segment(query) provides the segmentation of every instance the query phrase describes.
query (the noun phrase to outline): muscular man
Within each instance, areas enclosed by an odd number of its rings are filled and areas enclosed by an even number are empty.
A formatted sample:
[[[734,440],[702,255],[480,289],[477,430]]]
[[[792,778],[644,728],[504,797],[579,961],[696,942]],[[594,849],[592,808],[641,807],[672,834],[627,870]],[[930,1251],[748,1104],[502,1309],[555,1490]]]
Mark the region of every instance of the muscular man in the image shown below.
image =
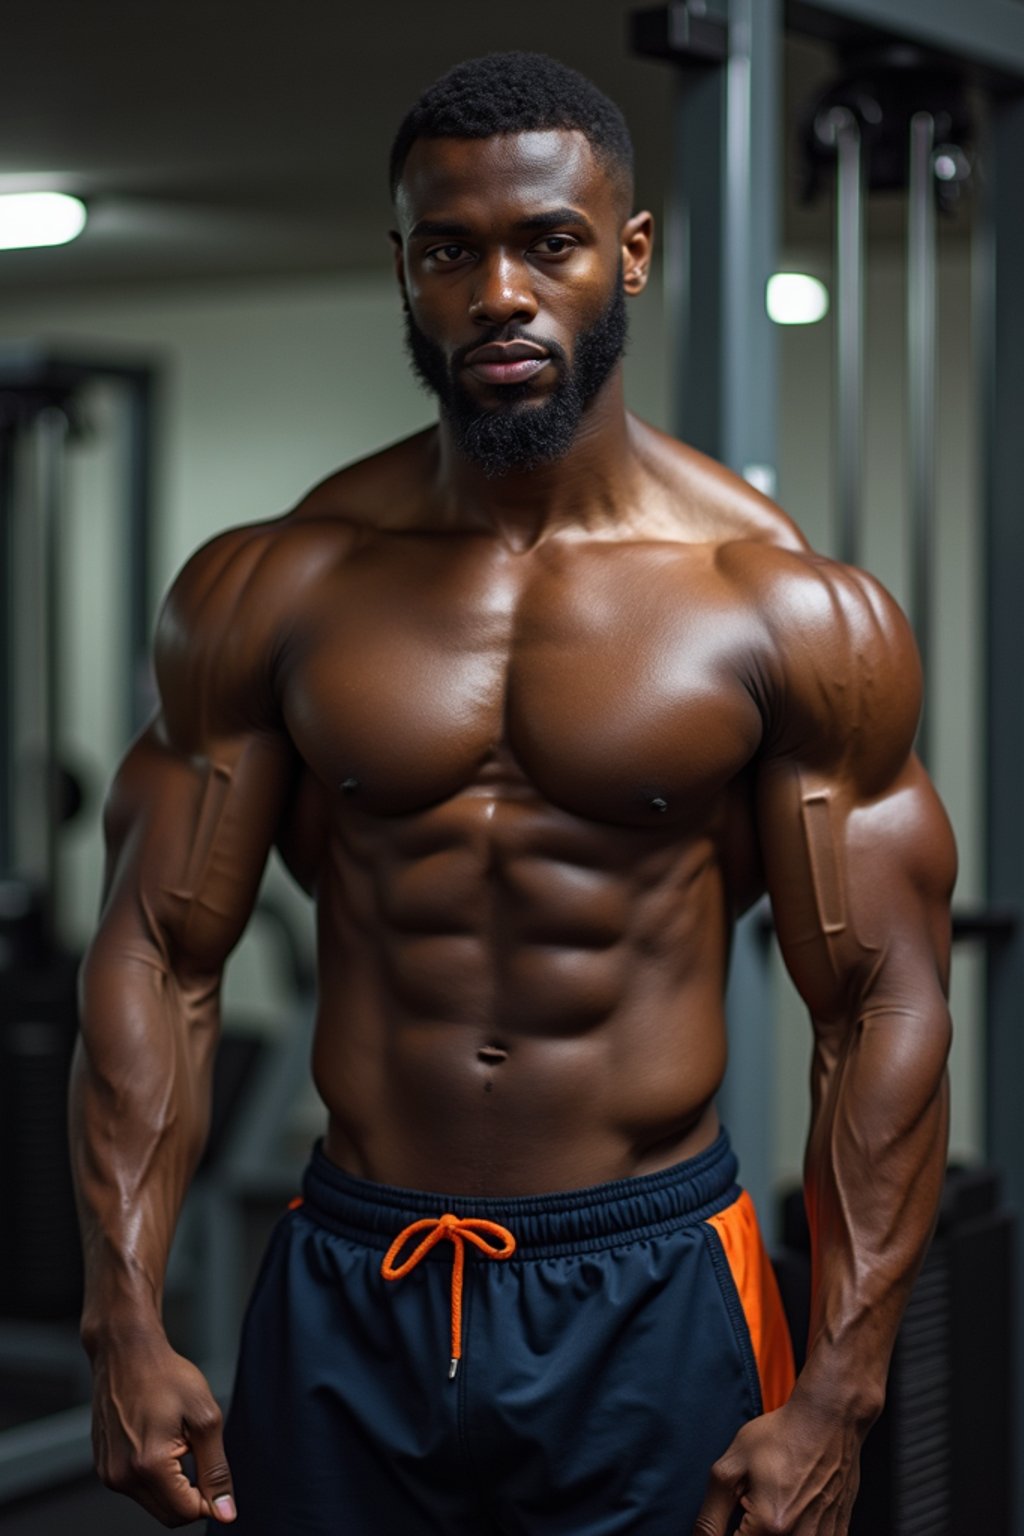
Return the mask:
[[[155,645],[161,708],[119,767],[105,817],[110,853],[102,920],[81,972],[82,1038],[73,1083],[73,1136],[88,1276],[83,1331],[95,1368],[99,1471],[169,1526],[205,1515],[260,1536],[626,1536],[846,1532],[863,1436],[881,1409],[893,1336],[933,1224],[946,1150],[948,908],[955,859],[945,814],[912,751],[921,683],[908,626],[877,582],[814,555],[786,517],[734,476],[630,416],[623,404],[624,300],[647,282],[653,220],[632,210],[631,146],[619,112],[591,84],[541,55],[499,55],[457,67],[428,91],[403,122],[392,153],[395,263],[414,368],[440,401],[439,424],[329,478],[285,518],[227,531],[193,556],[167,598]],[[319,910],[319,999],[313,1070],[328,1116],[299,1201],[278,1222],[248,1313],[225,1450],[216,1406],[198,1370],[171,1350],[161,1324],[161,1286],[174,1224],[206,1133],[220,981],[274,843]],[[726,1059],[723,998],[732,921],[767,888],[786,961],[810,1009],[814,1043],[806,1189],[815,1252],[808,1358],[796,1384],[777,1293],[714,1101]],[[195,1487],[179,1462],[192,1449]]]

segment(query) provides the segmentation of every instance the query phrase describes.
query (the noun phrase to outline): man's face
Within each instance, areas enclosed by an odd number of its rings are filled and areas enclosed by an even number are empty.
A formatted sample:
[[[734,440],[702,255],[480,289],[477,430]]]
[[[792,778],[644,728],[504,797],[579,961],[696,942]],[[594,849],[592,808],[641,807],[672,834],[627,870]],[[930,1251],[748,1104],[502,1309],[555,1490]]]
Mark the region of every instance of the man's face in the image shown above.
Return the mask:
[[[561,457],[571,446],[583,416],[623,354],[626,336],[624,293],[641,289],[646,278],[651,222],[646,214],[624,221],[620,191],[581,132],[554,130],[488,138],[418,140],[410,152],[395,200],[400,229],[395,237],[397,267],[406,300],[407,345],[418,376],[438,397],[458,447],[492,475],[533,468]]]

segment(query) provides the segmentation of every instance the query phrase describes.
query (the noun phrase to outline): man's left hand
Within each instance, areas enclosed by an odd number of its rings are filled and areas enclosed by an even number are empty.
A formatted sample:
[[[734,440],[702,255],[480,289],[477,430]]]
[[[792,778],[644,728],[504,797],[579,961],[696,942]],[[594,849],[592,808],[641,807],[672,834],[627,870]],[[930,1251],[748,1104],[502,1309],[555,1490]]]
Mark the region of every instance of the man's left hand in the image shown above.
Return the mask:
[[[747,1423],[711,1470],[708,1492],[694,1525],[693,1536],[726,1536],[735,1529],[738,1536],[846,1536],[859,1482],[859,1460],[862,1436],[856,1428],[792,1400],[781,1408]],[[742,1511],[740,1526],[733,1526],[734,1517]]]

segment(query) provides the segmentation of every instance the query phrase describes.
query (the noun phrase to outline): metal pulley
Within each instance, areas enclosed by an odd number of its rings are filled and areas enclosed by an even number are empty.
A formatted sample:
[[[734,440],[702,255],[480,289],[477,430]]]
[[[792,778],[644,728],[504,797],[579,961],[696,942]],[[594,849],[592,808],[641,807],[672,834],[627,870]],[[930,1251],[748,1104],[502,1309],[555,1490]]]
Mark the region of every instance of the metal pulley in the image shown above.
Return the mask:
[[[865,200],[872,192],[906,193],[908,200],[907,243],[907,425],[909,472],[910,612],[928,679],[931,662],[937,382],[937,213],[954,213],[973,174],[973,124],[965,82],[946,65],[938,66],[913,47],[889,47],[851,58],[842,76],[806,106],[800,130],[805,169],[804,200],[812,200],[830,184],[835,185],[836,348],[835,352],[837,553],[844,562],[859,563],[862,551],[865,373]],[[918,742],[923,757],[927,755],[927,709]]]
[[[841,128],[852,120],[858,130],[862,146],[866,193],[909,190],[908,145],[912,118],[923,113],[931,117],[935,126],[932,162],[936,206],[942,213],[955,211],[973,174],[974,123],[966,83],[946,65],[938,65],[912,47],[894,46],[872,50],[849,59],[841,76],[809,102],[802,116],[800,135],[805,175],[803,200],[813,201],[833,180]]]

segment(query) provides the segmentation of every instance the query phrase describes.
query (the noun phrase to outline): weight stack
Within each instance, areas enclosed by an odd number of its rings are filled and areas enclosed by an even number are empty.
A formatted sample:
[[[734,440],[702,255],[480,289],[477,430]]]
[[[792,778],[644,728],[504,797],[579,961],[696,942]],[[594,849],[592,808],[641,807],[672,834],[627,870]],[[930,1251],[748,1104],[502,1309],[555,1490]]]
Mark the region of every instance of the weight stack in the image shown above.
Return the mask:
[[[906,1310],[893,1354],[885,1409],[864,1445],[861,1486],[849,1536],[969,1536],[1010,1528],[1012,1475],[1014,1329],[1012,1275],[1016,1219],[1000,1202],[1000,1177],[991,1169],[949,1169],[937,1229]],[[783,1202],[784,1247],[777,1257],[776,1268],[800,1366],[807,1333],[810,1289],[810,1243],[801,1190],[789,1193]]]

